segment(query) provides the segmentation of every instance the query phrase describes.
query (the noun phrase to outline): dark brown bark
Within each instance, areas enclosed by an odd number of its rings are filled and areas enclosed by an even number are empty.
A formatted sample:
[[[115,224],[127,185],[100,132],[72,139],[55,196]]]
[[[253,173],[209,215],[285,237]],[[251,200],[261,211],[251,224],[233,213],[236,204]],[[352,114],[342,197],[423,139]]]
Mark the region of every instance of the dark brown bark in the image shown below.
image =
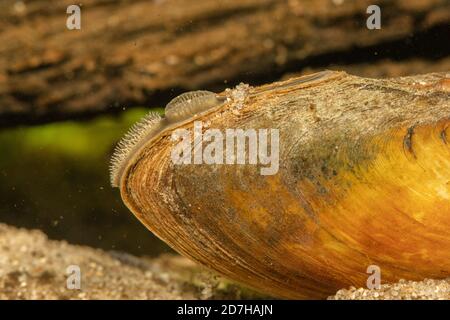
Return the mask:
[[[219,89],[226,84],[242,81],[270,81],[287,71],[299,71],[313,56],[315,65],[321,66],[320,57],[335,52],[353,52],[353,48],[376,46],[408,37],[412,34],[448,24],[450,13],[450,4],[444,0],[411,0],[377,1],[382,9],[382,29],[371,31],[366,28],[366,8],[374,1],[368,0],[339,2],[326,0],[305,1],[247,0],[211,1],[205,0],[139,1],[85,0],[82,4],[82,30],[70,32],[66,27],[66,7],[74,1],[35,0],[24,5],[14,0],[3,0],[0,5],[0,125],[11,125],[19,123],[48,121],[56,119],[71,118],[107,111],[119,111],[128,106],[141,105],[155,106],[166,102],[181,91],[198,88]]]

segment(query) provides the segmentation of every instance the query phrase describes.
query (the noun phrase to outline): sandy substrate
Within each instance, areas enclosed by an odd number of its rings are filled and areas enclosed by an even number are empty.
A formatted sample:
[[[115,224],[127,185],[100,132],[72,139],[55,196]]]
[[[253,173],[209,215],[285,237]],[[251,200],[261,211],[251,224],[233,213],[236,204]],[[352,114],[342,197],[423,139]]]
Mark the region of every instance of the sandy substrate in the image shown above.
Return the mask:
[[[36,230],[26,230],[0,224],[0,299],[199,299],[251,297],[253,293],[232,284],[226,283],[222,279],[199,267],[183,257],[170,255],[151,260],[117,252],[107,252],[87,247],[72,245],[65,242],[48,240],[45,234]],[[67,289],[68,276],[67,271],[68,266],[78,266],[81,274],[81,289]]]
[[[156,259],[138,258],[124,253],[108,252],[91,248],[67,244],[66,242],[49,240],[41,231],[18,229],[0,223],[0,299],[222,299],[259,298],[264,297],[227,281],[199,267],[183,257],[167,255]],[[427,280],[420,282],[401,281],[397,284],[385,285],[379,290],[356,289],[342,290],[328,299],[450,299],[450,279],[445,280]],[[67,284],[68,277],[67,270],[68,266],[78,266],[81,274],[81,289],[68,289]]]
[[[444,280],[439,280],[427,279],[423,281],[410,281],[400,280],[397,284],[381,285],[380,290],[371,290],[360,288],[343,289],[338,291],[335,296],[329,297],[330,300],[450,300],[450,279]]]

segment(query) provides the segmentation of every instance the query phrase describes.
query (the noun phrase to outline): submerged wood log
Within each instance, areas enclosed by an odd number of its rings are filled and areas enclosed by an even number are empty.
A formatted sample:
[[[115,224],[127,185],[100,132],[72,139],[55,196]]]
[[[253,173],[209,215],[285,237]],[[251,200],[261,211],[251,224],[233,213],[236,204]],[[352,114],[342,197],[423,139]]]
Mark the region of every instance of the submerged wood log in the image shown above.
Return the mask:
[[[337,51],[347,51],[351,55],[353,48],[370,46],[397,39],[405,39],[417,32],[441,25],[447,26],[449,19],[449,2],[444,0],[386,0],[377,2],[382,8],[382,30],[371,31],[366,28],[366,10],[372,0],[344,1],[316,0],[312,1],[242,0],[215,1],[209,0],[132,1],[92,0],[83,1],[81,31],[68,31],[65,24],[67,6],[73,4],[71,0],[57,1],[40,0],[28,1],[2,0],[0,6],[0,125],[10,125],[18,123],[47,121],[106,111],[120,111],[123,107],[147,104],[152,106],[162,100],[166,102],[176,91],[223,86],[223,81],[234,82],[244,78],[264,76],[273,80],[275,69],[285,70],[306,58]]]
[[[444,278],[450,276],[450,148],[449,140],[450,110],[450,76],[444,73],[384,80],[365,79],[338,72],[323,72],[254,88],[242,86],[217,95],[224,102],[211,104],[211,108],[175,123],[162,118],[157,129],[142,128],[142,134],[133,133],[135,138],[125,149],[127,157],[120,157],[122,170],[114,170],[124,202],[143,224],[177,251],[231,278],[276,296],[291,298],[324,298],[341,288],[366,286],[368,265],[380,266],[382,284],[403,279]],[[221,133],[230,128],[279,130],[279,170],[272,175],[261,175],[261,164],[174,164],[172,153],[178,142],[172,138],[176,129],[194,130],[196,121],[202,121],[204,135],[207,129],[218,129]],[[274,139],[269,140],[269,150],[276,151]],[[205,148],[209,144],[202,140],[201,145]]]

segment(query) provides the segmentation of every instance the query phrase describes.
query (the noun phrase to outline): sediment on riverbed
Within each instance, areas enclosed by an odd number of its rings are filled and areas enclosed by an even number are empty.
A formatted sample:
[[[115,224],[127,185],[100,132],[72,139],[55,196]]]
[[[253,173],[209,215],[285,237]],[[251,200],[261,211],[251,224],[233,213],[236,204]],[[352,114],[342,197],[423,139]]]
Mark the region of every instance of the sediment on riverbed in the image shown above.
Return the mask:
[[[118,252],[109,252],[84,246],[71,245],[64,241],[49,240],[41,231],[20,229],[0,223],[0,299],[171,299],[233,299],[266,298],[264,296],[230,282],[196,265],[187,259],[176,255],[163,255],[158,258],[149,259]],[[332,299],[450,299],[450,280],[435,280],[429,279],[420,282],[404,281],[394,284],[383,284],[380,290],[372,290],[361,288],[340,289]],[[74,265],[79,266],[81,274],[81,289],[67,289],[68,275],[67,268]]]

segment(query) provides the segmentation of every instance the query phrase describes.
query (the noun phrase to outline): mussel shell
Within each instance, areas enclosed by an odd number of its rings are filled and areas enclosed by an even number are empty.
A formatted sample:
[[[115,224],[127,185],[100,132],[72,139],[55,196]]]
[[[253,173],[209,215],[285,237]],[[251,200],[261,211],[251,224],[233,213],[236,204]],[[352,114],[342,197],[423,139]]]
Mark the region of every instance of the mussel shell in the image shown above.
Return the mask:
[[[180,124],[179,128],[192,129],[194,121],[202,120],[208,127],[223,130],[227,128],[278,128],[280,137],[280,166],[278,174],[263,176],[258,165],[173,165],[170,154],[175,142],[171,140],[172,127],[149,140],[128,165],[121,182],[121,195],[126,205],[149,229],[179,252],[224,275],[272,295],[287,298],[324,298],[342,288],[366,285],[368,265],[378,265],[381,270],[382,283],[404,279],[441,278],[450,276],[450,146],[447,140],[450,113],[449,92],[437,85],[446,79],[444,74],[433,74],[420,77],[383,80],[365,79],[338,72],[327,72],[304,81],[299,78],[247,90],[243,99],[229,99],[222,105]]]

